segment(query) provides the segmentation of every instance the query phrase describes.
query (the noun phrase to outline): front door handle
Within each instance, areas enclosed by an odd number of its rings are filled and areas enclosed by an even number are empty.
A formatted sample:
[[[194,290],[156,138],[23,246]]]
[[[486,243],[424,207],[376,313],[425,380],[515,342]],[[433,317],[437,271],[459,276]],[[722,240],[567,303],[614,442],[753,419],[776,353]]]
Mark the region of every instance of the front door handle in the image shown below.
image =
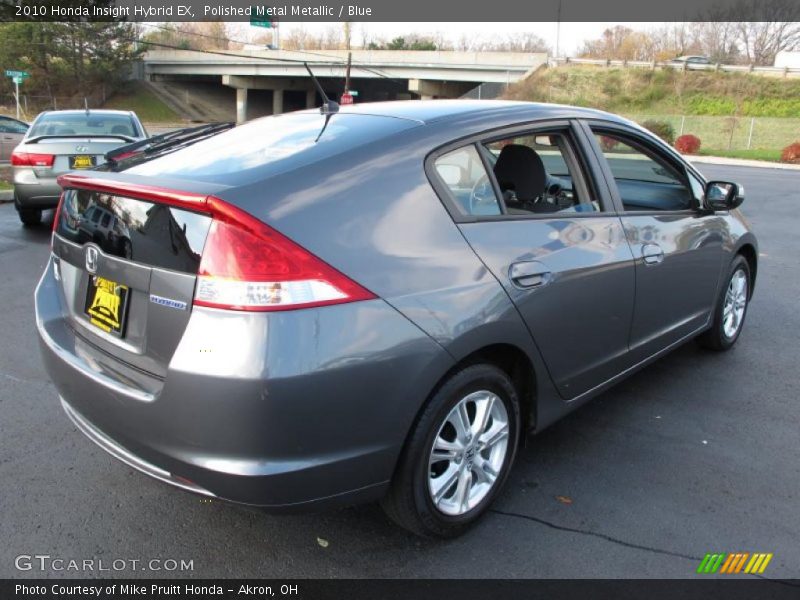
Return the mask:
[[[643,259],[646,264],[660,264],[664,259],[664,251],[658,244],[644,244],[642,247],[642,255]]]
[[[548,267],[537,261],[525,261],[512,264],[509,269],[509,277],[516,286],[522,288],[529,288],[540,287],[548,284],[552,278],[552,274]]]

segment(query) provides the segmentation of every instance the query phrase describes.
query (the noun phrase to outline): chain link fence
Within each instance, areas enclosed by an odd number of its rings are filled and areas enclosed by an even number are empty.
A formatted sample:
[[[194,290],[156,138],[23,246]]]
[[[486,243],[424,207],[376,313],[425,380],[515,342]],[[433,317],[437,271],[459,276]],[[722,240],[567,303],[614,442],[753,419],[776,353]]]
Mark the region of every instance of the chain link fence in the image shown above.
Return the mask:
[[[649,114],[627,114],[626,117],[639,123],[649,120],[669,122],[673,128],[676,136],[687,134],[695,135],[701,140],[702,148],[709,150],[779,150],[794,142],[800,141],[800,118],[721,116],[708,116]]]
[[[70,96],[42,95],[35,95],[20,93],[20,119],[31,122],[41,111],[48,110],[83,109],[88,105],[89,108],[100,108],[107,100],[105,85],[98,90],[90,94]],[[0,93],[0,114],[16,115],[16,100],[13,93]]]

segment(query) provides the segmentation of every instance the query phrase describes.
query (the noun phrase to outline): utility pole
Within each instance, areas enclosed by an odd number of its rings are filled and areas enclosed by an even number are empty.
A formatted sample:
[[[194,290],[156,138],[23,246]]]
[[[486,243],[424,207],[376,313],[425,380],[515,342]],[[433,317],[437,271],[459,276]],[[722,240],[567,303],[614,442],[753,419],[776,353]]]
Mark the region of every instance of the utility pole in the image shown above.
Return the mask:
[[[20,77],[14,77],[13,82],[14,80],[15,88],[16,112],[16,119],[19,120],[20,118],[20,113],[19,90],[19,85]]]
[[[350,79],[352,52],[348,52],[348,58],[346,70],[344,90],[345,95],[349,94]]]
[[[344,21],[344,35],[345,49],[349,51],[351,48],[351,21]]]
[[[561,18],[562,0],[559,0],[558,4],[557,13],[557,23],[556,42],[555,53],[557,59],[560,55],[560,24]]]

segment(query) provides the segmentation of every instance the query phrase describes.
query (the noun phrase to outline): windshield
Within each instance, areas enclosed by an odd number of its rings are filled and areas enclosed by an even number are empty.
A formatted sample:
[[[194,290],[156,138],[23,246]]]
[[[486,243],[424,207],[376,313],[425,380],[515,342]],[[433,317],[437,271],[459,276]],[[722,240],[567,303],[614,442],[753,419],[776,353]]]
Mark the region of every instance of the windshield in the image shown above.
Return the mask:
[[[43,136],[64,136],[85,135],[89,136],[118,135],[129,137],[139,137],[139,133],[131,116],[124,114],[90,113],[50,113],[42,115],[30,130],[28,138]]]

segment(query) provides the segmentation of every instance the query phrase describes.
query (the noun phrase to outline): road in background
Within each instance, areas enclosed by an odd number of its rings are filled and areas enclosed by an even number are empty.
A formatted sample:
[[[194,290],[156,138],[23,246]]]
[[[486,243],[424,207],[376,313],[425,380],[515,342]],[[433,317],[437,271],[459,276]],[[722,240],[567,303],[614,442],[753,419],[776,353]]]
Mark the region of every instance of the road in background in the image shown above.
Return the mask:
[[[533,439],[521,453],[505,490],[492,513],[464,537],[448,542],[418,540],[390,524],[375,505],[313,515],[273,516],[202,499],[160,484],[112,459],[80,434],[61,411],[54,390],[42,369],[34,326],[33,290],[48,257],[49,228],[22,230],[11,204],[0,205],[0,482],[0,540],[0,577],[80,575],[73,572],[18,572],[13,559],[19,554],[47,554],[68,559],[193,559],[193,573],[119,571],[118,576],[271,577],[547,577],[692,577],[706,552],[774,552],[766,577],[800,577],[800,414],[798,357],[800,353],[800,327],[797,229],[800,179],[798,172],[699,165],[710,178],[740,180],[749,194],[743,208],[759,237],[762,254],[755,297],[739,345],[726,355],[705,351],[690,343],[617,386]]]

